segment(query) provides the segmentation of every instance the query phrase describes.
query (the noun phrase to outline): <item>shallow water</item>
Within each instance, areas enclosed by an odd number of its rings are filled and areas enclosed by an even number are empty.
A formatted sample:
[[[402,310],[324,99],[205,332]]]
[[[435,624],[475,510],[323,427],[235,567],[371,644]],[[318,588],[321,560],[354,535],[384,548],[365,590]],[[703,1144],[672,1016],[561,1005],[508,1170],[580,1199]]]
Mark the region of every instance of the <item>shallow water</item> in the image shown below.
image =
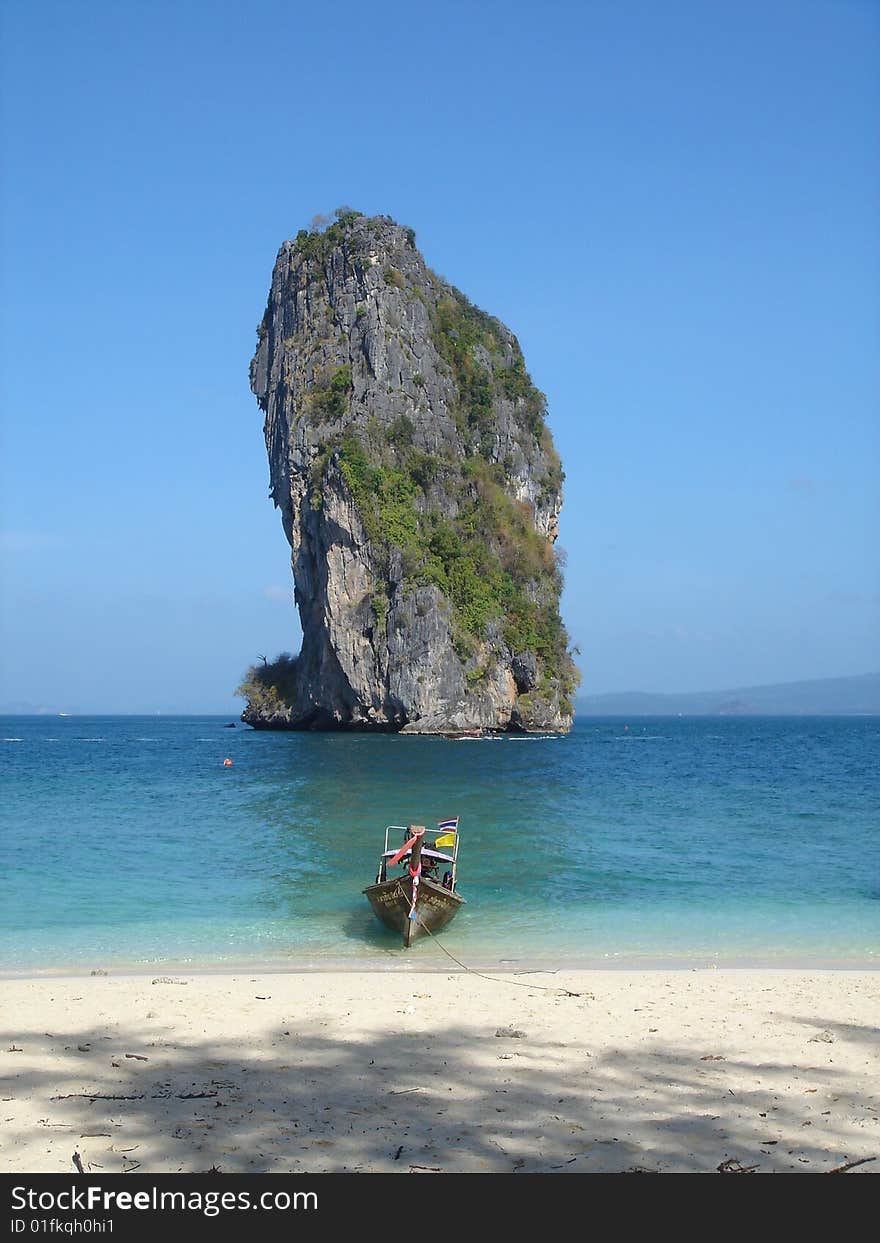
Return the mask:
[[[359,890],[372,881],[384,826],[461,816],[460,888],[469,903],[441,941],[463,963],[559,964],[654,962],[866,963],[878,957],[880,798],[878,718],[581,718],[569,737],[446,741],[435,738],[330,734],[272,734],[224,728],[225,718],[0,717],[3,794],[0,828],[0,966],[6,970],[172,963],[285,965],[452,966],[437,945],[424,941],[407,954],[375,920]]]

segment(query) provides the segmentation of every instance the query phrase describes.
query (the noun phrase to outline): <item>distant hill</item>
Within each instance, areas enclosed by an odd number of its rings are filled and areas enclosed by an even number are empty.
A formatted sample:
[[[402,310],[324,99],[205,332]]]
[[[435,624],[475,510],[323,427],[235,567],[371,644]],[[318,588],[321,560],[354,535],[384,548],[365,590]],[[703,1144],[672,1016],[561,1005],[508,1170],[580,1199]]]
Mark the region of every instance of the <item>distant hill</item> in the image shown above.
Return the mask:
[[[880,672],[849,677],[822,679],[716,691],[679,694],[655,694],[640,692],[612,693],[581,697],[576,704],[576,711],[583,715],[846,715],[880,714]]]

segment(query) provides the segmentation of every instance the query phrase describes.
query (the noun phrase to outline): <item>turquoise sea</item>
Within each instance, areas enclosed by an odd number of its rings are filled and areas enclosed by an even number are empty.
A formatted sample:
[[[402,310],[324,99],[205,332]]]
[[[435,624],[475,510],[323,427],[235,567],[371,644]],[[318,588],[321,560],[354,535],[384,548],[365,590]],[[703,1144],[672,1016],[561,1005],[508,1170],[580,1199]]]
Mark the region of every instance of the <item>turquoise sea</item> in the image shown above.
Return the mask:
[[[470,966],[683,964],[850,965],[877,963],[880,944],[880,718],[580,718],[569,737],[463,741],[380,735],[258,733],[216,717],[42,717],[1,717],[0,966],[5,971],[171,965],[452,967],[439,945],[425,940],[408,952],[375,921],[360,890],[373,879],[384,826],[461,816],[460,887],[469,904],[440,940],[450,952]]]

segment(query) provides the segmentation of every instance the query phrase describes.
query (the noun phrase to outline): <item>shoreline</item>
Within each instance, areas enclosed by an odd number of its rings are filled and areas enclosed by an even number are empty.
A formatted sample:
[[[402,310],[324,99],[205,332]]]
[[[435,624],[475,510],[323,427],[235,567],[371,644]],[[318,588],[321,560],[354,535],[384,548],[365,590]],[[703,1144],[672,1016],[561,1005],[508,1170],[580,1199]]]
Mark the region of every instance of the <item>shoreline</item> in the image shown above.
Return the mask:
[[[560,974],[592,972],[669,972],[678,973],[708,971],[867,973],[880,971],[880,957],[852,958],[745,957],[737,958],[651,957],[589,958],[567,961],[540,959],[476,959],[464,966],[443,958],[427,962],[411,953],[406,959],[401,951],[393,957],[369,959],[346,958],[293,961],[259,960],[233,960],[214,963],[190,960],[163,960],[91,966],[81,964],[15,967],[0,967],[0,981],[38,981],[99,978],[135,979],[163,974],[184,974],[197,977],[256,975],[409,975],[416,974],[479,975]]]
[[[199,973],[162,969],[131,975],[18,978],[4,984],[0,1062],[5,1083],[0,1162],[8,1172],[72,1172],[72,1152],[80,1153],[87,1172],[390,1172],[471,1172],[712,1171],[730,1161],[762,1171],[827,1171],[851,1161],[867,1161],[856,1172],[880,1172],[880,1112],[877,1030],[880,1025],[880,979],[874,970],[691,968],[683,970],[610,970],[504,973],[491,979],[459,971]]]

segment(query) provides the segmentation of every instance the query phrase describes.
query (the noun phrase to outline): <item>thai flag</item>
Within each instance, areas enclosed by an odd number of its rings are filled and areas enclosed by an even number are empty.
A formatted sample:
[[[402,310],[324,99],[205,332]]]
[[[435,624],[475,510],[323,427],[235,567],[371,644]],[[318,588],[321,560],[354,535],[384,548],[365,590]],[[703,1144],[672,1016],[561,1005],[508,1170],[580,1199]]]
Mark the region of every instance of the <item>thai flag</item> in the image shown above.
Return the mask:
[[[456,832],[460,818],[456,817],[451,819],[445,820],[438,823],[438,830]]]

